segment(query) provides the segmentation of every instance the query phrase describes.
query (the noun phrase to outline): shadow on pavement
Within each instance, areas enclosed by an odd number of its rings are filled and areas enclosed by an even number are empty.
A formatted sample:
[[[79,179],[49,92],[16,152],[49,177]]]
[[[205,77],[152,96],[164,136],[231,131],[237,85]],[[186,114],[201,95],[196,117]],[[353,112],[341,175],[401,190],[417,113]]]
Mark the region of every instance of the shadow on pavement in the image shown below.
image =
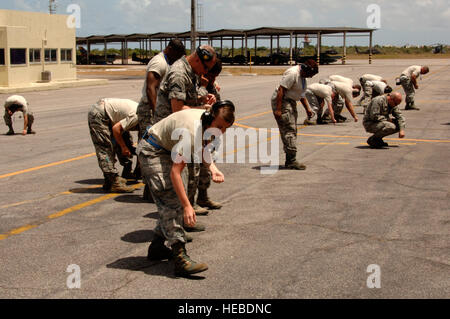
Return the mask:
[[[261,171],[265,170],[269,171],[272,170],[290,170],[283,165],[274,166],[266,165],[262,165],[258,166],[252,167],[252,169]]]
[[[144,203],[148,202],[146,201],[142,198],[142,195],[136,195],[132,194],[134,195],[121,195],[117,197],[114,198],[115,201],[125,203],[137,203],[142,204],[140,203]]]
[[[150,243],[153,239],[155,235],[154,231],[152,230],[139,230],[127,234],[122,237],[121,236],[121,240],[126,242],[133,243]]]
[[[84,180],[77,181],[74,183],[83,184],[92,185],[96,185],[103,184],[104,183],[104,179],[88,179]]]
[[[105,194],[105,192],[100,185],[99,187],[78,188],[70,189],[69,191],[70,193],[79,194],[83,194],[87,193],[92,194]]]
[[[176,277],[173,272],[174,267],[173,262],[169,261],[149,261],[146,257],[139,256],[135,257],[130,257],[119,259],[105,267],[109,268],[136,271],[141,271],[147,275],[160,276],[165,276],[169,278],[177,279],[182,277]],[[206,278],[202,276],[187,276],[183,278],[194,280],[203,280]]]
[[[371,148],[371,147],[367,145],[368,146],[356,146],[355,148],[359,149],[363,149],[378,150],[386,150],[390,148],[397,148],[400,146],[396,145],[390,145],[387,147],[375,148]]]
[[[146,257],[138,256],[136,257],[130,257],[122,258],[106,266],[108,268],[127,270],[136,271],[141,271],[148,275],[160,276],[164,276],[175,279],[176,278],[173,273],[173,263],[169,261],[161,261],[157,262],[153,261],[149,261]]]
[[[158,212],[156,211],[157,212],[153,212],[143,216],[144,218],[157,219],[158,219]]]

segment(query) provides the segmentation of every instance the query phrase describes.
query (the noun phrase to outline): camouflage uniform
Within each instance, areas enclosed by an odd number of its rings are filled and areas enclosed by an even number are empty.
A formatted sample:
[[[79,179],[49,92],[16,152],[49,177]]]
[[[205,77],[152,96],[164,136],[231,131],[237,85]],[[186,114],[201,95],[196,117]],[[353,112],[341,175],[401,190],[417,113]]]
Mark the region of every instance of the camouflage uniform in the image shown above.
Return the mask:
[[[188,106],[198,106],[202,105],[200,98],[199,100],[198,83],[198,78],[187,61],[186,57],[182,57],[172,65],[164,83],[162,85],[158,93],[157,102],[153,123],[156,123],[165,118],[172,113],[171,99],[176,99],[184,101],[184,104]]]
[[[199,170],[200,168],[198,179],[198,190],[201,191],[205,191],[210,187],[211,183],[211,178],[212,178],[210,170],[205,166],[201,162]],[[208,85],[205,89],[205,87],[201,87],[199,90],[199,95],[201,96],[205,96],[208,94],[213,94],[216,98],[217,101],[220,101],[221,99],[220,93],[217,91],[216,87],[213,83],[212,85]],[[191,191],[190,199],[194,199],[195,195],[195,191]],[[193,196],[192,192],[194,192]]]
[[[194,107],[202,105],[201,101],[199,98],[199,82],[197,76],[188,62],[185,56],[178,60],[172,65],[164,83],[161,87],[158,93],[157,103],[153,120],[155,124],[172,113],[171,99],[183,100],[185,105]],[[198,163],[188,163],[189,180],[188,185],[188,197],[192,204],[199,181],[200,168]]]
[[[118,170],[115,168],[116,154],[121,165],[124,166],[132,164],[132,159],[126,157],[122,155],[120,147],[115,141],[112,136],[111,125],[111,121],[106,113],[104,106],[104,102],[100,101],[96,104],[93,104],[88,114],[88,122],[90,133],[96,152],[99,165],[105,176],[113,174],[118,174]],[[124,141],[127,146],[133,145],[132,136],[126,131],[123,135]]]
[[[336,96],[332,101],[332,106],[335,118],[339,115],[340,115],[345,105],[345,100],[341,95],[337,93],[334,84],[329,80],[325,80],[323,79],[318,82],[321,84],[330,85],[328,86],[332,87],[333,91],[336,92]],[[331,118],[329,112],[328,107],[323,114],[323,118],[329,119]]]
[[[186,243],[185,232],[183,228],[183,208],[173,187],[170,176],[171,169],[173,164],[170,152],[163,149],[158,149],[147,143],[139,152],[139,159],[143,176],[150,187],[150,191],[158,209],[159,217],[156,228],[154,230],[157,235],[167,239],[170,246],[178,242]],[[181,174],[185,190],[187,182],[187,171],[185,168]]]
[[[377,97],[373,99],[366,109],[363,121],[363,125],[366,131],[370,133],[374,133],[374,137],[383,139],[381,138],[395,133],[405,128],[405,121],[402,115],[398,106],[392,108],[388,105],[387,96],[383,95]],[[391,123],[389,115],[392,114],[394,118]]]
[[[402,74],[400,77],[400,81],[405,93],[405,102],[408,104],[413,104],[414,102],[415,93],[415,89],[411,79],[408,75]]]
[[[144,99],[141,99],[139,104],[137,108],[137,112],[139,129],[138,137],[139,141],[145,133],[147,127],[153,124],[153,111],[151,107],[150,106],[148,101],[144,101]]]
[[[288,155],[294,156],[297,151],[297,122],[298,114],[297,110],[296,101],[289,99],[284,97],[282,102],[281,113],[282,113],[280,118],[275,117],[280,131],[280,135],[283,143],[284,148],[284,152]],[[274,113],[276,110],[276,91],[272,97],[272,109]]]
[[[10,115],[9,114],[5,108],[4,119],[5,124],[9,127],[12,127],[12,116]],[[32,112],[28,112],[26,113],[28,116],[28,128],[32,128],[31,127],[34,122],[34,116]]]
[[[324,102],[324,99],[320,97],[315,95],[310,89],[307,89],[305,93],[306,99],[307,99],[311,109],[314,113],[313,117],[310,118],[310,120],[320,121],[322,119],[323,109],[324,105],[321,104]]]
[[[4,120],[5,124],[9,127],[12,132],[13,128],[12,117],[8,112],[9,107],[14,104],[22,107],[17,110],[22,112],[24,117],[26,114],[28,117],[28,121],[27,128],[30,132],[31,130],[32,125],[34,122],[34,116],[32,112],[30,111],[28,102],[26,100],[23,96],[15,95],[8,97],[5,103]]]
[[[139,124],[139,141],[145,133],[147,127],[153,124],[153,111],[149,103],[147,93],[147,77],[149,72],[152,72],[156,74],[160,77],[162,83],[164,83],[167,73],[169,69],[169,63],[167,58],[163,51],[150,60],[147,66],[146,71],[146,76],[142,90],[142,97],[139,104],[137,108],[137,112]]]

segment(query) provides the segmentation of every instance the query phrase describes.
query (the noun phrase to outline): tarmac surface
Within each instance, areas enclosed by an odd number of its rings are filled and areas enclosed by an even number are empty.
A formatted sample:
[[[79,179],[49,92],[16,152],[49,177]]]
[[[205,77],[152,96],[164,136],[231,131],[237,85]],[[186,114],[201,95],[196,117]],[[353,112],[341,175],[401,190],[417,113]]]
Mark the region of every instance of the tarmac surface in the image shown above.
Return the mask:
[[[305,111],[299,103],[298,158],[308,166],[306,171],[280,170],[274,174],[262,174],[261,167],[268,166],[249,155],[257,146],[250,141],[245,145],[226,150],[228,155],[247,151],[245,164],[222,163],[217,166],[225,173],[225,183],[210,187],[211,198],[225,203],[222,209],[197,218],[208,228],[205,232],[193,234],[194,241],[187,245],[188,254],[195,260],[208,263],[209,270],[191,279],[173,277],[173,262],[150,262],[145,258],[157,218],[157,207],[142,200],[143,184],[137,184],[134,194],[106,194],[101,190],[102,174],[97,163],[87,124],[88,108],[101,97],[140,99],[143,80],[136,77],[116,77],[105,86],[73,88],[23,94],[30,103],[36,119],[33,136],[6,136],[7,127],[2,122],[0,144],[0,298],[274,298],[448,298],[450,294],[450,178],[449,174],[450,142],[450,60],[375,60],[371,66],[365,61],[349,61],[349,65],[325,65],[309,84],[332,74],[340,74],[356,80],[364,73],[382,74],[393,87],[403,93],[401,86],[395,86],[394,79],[406,67],[414,64],[429,65],[431,71],[419,83],[416,99],[421,111],[403,111],[407,123],[405,139],[399,140],[395,134],[387,139],[390,148],[376,150],[368,148],[361,113],[357,124],[352,121],[336,125],[302,126]],[[251,131],[257,128],[277,128],[270,107],[270,98],[281,76],[220,76],[222,98],[232,100],[237,108],[236,126]],[[81,271],[81,288],[69,289],[66,282],[72,278],[67,266],[77,264]],[[379,265],[381,288],[368,289],[367,281],[372,272],[369,265]],[[23,123],[19,115],[15,115],[14,129],[20,133]],[[280,150],[278,158],[283,165],[285,156]],[[1,104],[9,95],[0,95]],[[352,118],[345,110],[342,115]]]

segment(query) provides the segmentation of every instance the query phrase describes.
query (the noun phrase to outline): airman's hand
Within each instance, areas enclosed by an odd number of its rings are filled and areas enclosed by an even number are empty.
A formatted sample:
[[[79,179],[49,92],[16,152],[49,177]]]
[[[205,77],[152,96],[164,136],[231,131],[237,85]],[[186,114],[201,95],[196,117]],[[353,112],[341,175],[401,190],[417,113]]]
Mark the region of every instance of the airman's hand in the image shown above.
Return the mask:
[[[196,215],[192,205],[191,205],[184,207],[184,209],[183,216],[185,225],[189,226],[190,227],[194,227],[196,223]]]
[[[129,158],[133,156],[132,155],[130,151],[127,147],[126,147],[122,149],[122,155]]]
[[[223,183],[224,181],[224,177],[223,173],[218,170],[214,172],[212,172],[212,178],[213,182],[218,183]]]

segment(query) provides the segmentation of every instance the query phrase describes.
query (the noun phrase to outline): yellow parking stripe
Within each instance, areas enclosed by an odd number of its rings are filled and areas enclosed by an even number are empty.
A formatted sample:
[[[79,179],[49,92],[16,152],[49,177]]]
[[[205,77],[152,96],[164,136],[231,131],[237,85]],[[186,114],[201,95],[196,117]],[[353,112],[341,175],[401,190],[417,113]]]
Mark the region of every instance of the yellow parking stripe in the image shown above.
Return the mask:
[[[83,159],[90,157],[95,156],[96,153],[91,153],[89,154],[88,154],[70,159],[65,160],[35,167],[15,172],[2,175],[0,175],[0,179],[26,173],[37,170],[49,167],[51,167],[59,165],[66,163]]]
[[[53,214],[49,215],[46,219],[36,223],[32,225],[28,225],[12,230],[5,234],[0,234],[0,240],[3,240],[11,236],[20,234],[30,229],[37,227],[42,224],[43,224],[49,220],[53,220],[55,219],[84,208],[121,195],[122,194],[116,193],[111,193],[83,203],[78,204],[69,208],[65,209]],[[142,182],[137,184],[130,186],[137,189],[145,185]]]

